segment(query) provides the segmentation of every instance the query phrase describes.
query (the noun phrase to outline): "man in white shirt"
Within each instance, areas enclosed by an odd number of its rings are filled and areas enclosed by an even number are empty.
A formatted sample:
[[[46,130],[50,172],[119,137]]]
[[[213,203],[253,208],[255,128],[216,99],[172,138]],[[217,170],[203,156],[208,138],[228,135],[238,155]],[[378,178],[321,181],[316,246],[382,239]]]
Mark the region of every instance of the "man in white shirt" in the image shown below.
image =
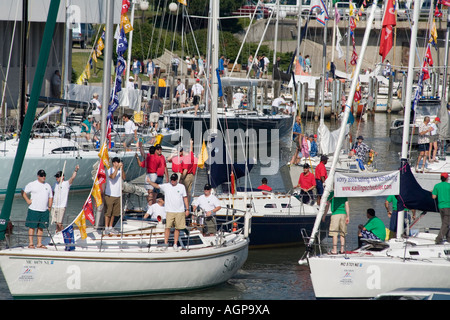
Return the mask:
[[[206,223],[206,229],[205,234],[215,234],[217,227],[215,217],[216,213],[221,209],[221,205],[219,199],[215,195],[211,194],[212,187],[209,183],[204,186],[204,194],[200,196],[192,202],[194,213],[198,207],[204,211]]]
[[[203,86],[200,83],[200,78],[199,80],[197,77],[196,82],[192,87],[191,92],[191,98],[193,98],[193,103],[195,110],[195,115],[197,115],[199,104],[203,98],[204,90]]]
[[[161,221],[164,225],[165,223],[166,217],[166,213],[164,205],[165,201],[164,195],[162,193],[158,193],[156,197],[156,203],[155,203],[148,207],[148,209],[146,213],[143,218],[145,219],[149,218],[153,220],[160,222]]]
[[[137,128],[133,121],[131,119],[130,121],[130,116],[124,113],[123,117],[125,133],[124,136],[124,141],[123,145],[127,152],[132,150],[128,148],[130,146],[133,141],[137,141]]]
[[[233,96],[233,105],[236,106],[237,104],[238,108],[242,107],[242,103],[244,99],[245,95],[242,91],[241,89],[238,89],[236,93]]]
[[[283,94],[281,97],[275,98],[272,102],[272,114],[274,114],[278,113],[279,109],[281,105],[285,105],[288,103],[285,100]]]
[[[37,248],[46,249],[42,242],[43,229],[48,226],[49,218],[49,211],[52,206],[53,196],[51,186],[45,182],[46,178],[46,174],[44,170],[40,169],[37,174],[37,180],[28,183],[21,192],[22,196],[29,206],[28,209],[25,226],[29,228],[28,232],[29,240],[29,244],[28,248],[32,249]],[[33,239],[36,233],[37,235],[37,243],[35,248]],[[27,197],[29,193],[31,197]]]
[[[98,99],[99,98],[99,94],[94,92],[92,100],[90,101],[95,107],[92,111],[92,115],[97,123],[101,121],[101,104]]]
[[[120,203],[120,199],[122,192],[122,184],[120,179],[125,180],[126,178],[125,173],[123,170],[123,164],[117,156],[112,159],[112,167],[107,170],[107,177],[105,191],[105,233],[113,233],[116,231],[113,229],[114,221],[114,217],[119,217],[121,212]]]
[[[186,90],[185,86],[181,81],[181,79],[177,79],[177,83],[176,94],[175,98],[176,98],[180,106],[181,107],[185,107],[186,101]]]
[[[56,232],[63,231],[63,225],[62,223],[67,205],[69,192],[71,186],[76,176],[80,166],[77,165],[70,179],[66,181],[64,179],[64,175],[62,171],[58,171],[55,175],[56,182],[53,188],[53,203],[51,211],[51,224],[56,223]]]
[[[177,244],[178,242],[180,231],[186,228],[185,218],[189,215],[189,208],[187,195],[185,186],[178,182],[178,175],[174,172],[170,178],[170,182],[159,185],[158,184],[147,179],[147,182],[156,189],[160,189],[165,195],[166,224],[165,235],[165,248],[167,248],[171,228],[175,226],[174,237],[174,243],[173,247],[175,251],[179,250]]]

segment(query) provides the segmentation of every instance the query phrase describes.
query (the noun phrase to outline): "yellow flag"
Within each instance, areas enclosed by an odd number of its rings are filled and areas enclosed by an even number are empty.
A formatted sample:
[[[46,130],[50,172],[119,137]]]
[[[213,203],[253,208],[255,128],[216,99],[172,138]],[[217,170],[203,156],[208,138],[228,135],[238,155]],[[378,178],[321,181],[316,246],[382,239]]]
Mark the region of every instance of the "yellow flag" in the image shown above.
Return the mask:
[[[205,142],[203,140],[202,148],[198,158],[198,161],[197,166],[200,168],[204,168],[204,164],[208,158],[208,154]]]
[[[102,204],[102,197],[100,185],[98,178],[96,177],[92,191],[92,196],[94,197],[97,208],[98,207]]]
[[[98,155],[99,156],[101,161],[102,161],[105,168],[109,169],[110,167],[110,163],[108,151],[106,142],[105,142],[100,149],[100,153],[99,151]]]
[[[92,55],[92,59],[97,63],[97,55],[95,50]]]
[[[86,79],[86,74],[84,70],[83,72],[77,80],[77,82],[76,83],[80,85],[82,85]]]
[[[430,43],[434,46],[438,45],[437,44],[437,31],[436,26],[435,19],[433,19],[432,27],[430,32],[431,34],[431,38],[430,36],[429,43]]]
[[[99,38],[98,42],[97,43],[97,49],[101,51],[103,50],[105,46],[104,47],[104,43],[102,39],[103,38]]]
[[[126,15],[122,15],[121,18],[121,25],[124,29],[124,32],[127,33],[133,30],[133,28],[129,19]]]
[[[353,4],[351,2],[349,5],[349,15],[352,16],[353,16],[354,12],[353,10],[354,10]]]
[[[187,6],[187,1],[185,0],[178,0],[178,2],[186,6]]]
[[[81,239],[85,239],[87,238],[86,227],[86,223],[84,211],[82,211],[75,220],[74,222],[76,223],[79,228],[81,236]]]
[[[86,74],[86,78],[89,79],[90,77],[90,66],[88,63],[85,68],[84,73]]]
[[[161,143],[163,136],[164,135],[160,134],[157,136],[156,137],[154,145],[155,146],[159,144],[161,144]]]

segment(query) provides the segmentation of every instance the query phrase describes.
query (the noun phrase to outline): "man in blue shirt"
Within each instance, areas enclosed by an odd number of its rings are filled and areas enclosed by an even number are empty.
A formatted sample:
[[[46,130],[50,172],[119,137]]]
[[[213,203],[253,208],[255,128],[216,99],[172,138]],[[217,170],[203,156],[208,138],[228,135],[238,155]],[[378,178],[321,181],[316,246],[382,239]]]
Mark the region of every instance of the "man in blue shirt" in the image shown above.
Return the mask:
[[[224,74],[224,56],[221,56],[219,62],[218,68],[219,70],[219,74],[222,75]]]
[[[298,163],[297,158],[301,149],[302,135],[301,125],[301,121],[300,116],[296,116],[296,120],[293,127],[293,139],[296,145],[296,150],[291,160],[288,164],[288,165]]]

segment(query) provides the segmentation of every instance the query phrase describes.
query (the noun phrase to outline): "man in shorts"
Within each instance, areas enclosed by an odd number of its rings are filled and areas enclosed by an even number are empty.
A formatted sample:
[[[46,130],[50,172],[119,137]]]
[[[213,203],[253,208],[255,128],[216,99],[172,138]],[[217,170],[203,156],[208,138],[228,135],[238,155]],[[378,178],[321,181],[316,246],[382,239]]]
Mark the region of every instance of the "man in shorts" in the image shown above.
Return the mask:
[[[123,117],[125,133],[124,136],[124,141],[123,145],[127,152],[132,150],[129,147],[133,141],[137,141],[137,128],[133,121],[131,119],[130,121],[130,116],[124,113]]]
[[[166,223],[165,234],[165,249],[167,248],[171,228],[175,227],[174,236],[174,242],[173,249],[178,252],[178,245],[177,247],[180,231],[186,228],[185,218],[189,215],[189,208],[187,195],[185,186],[178,182],[178,175],[174,172],[170,178],[170,182],[159,185],[156,183],[148,180],[146,181],[156,189],[160,189],[164,193],[165,197]]]
[[[66,181],[64,179],[64,175],[62,171],[58,171],[55,175],[56,182],[53,188],[53,205],[51,211],[51,224],[56,223],[56,232],[63,231],[63,225],[62,223],[64,216],[66,210],[69,192],[71,186],[76,176],[80,166],[77,165],[70,179]]]
[[[418,134],[419,132],[418,139],[418,146],[419,154],[417,162],[415,168],[416,172],[422,172],[422,173],[427,171],[426,166],[426,161],[428,157],[428,153],[430,141],[429,136],[430,138],[430,134],[433,129],[430,125],[429,127],[430,117],[428,116],[427,115],[424,119],[423,124],[422,122],[419,126]],[[421,159],[423,163],[422,165],[422,169],[419,169],[420,163]]]
[[[108,169],[106,174],[107,178],[105,190],[105,234],[116,233],[115,229],[113,228],[114,224],[114,218],[119,217],[121,212],[120,203],[120,199],[122,192],[122,184],[120,179],[126,180],[125,173],[123,170],[123,164],[117,156],[112,159],[112,167]]]
[[[158,98],[157,94],[154,94],[152,99],[148,101],[147,106],[147,107],[150,112],[150,126],[156,130],[158,129],[158,124],[159,118],[162,113],[163,109],[163,105],[159,98]]]
[[[28,248],[33,249],[38,248],[47,249],[42,243],[43,229],[48,227],[49,217],[49,209],[52,207],[53,197],[51,186],[45,182],[46,178],[46,174],[44,170],[40,169],[37,174],[37,180],[28,183],[21,192],[22,196],[29,206],[28,209],[25,226],[29,228],[28,232],[29,240],[29,244]],[[35,247],[33,238],[37,234],[37,243]],[[27,197],[29,193],[31,197]]]
[[[178,79],[177,80],[176,94],[175,97],[180,107],[185,107],[186,105],[186,89],[184,84],[182,83],[180,78]]]
[[[340,236],[341,251],[340,249],[339,253],[341,254],[345,253],[345,237],[347,234],[347,226],[349,223],[349,205],[347,197],[334,197],[334,191],[332,191],[329,196],[327,200],[327,204],[325,210],[327,212],[331,205],[331,211],[332,213],[330,222],[329,233],[333,240],[333,248],[330,254],[338,254],[337,248],[338,236]],[[323,215],[323,222],[325,218],[325,215]]]
[[[191,91],[191,98],[193,98],[193,102],[195,113],[196,116],[198,111],[198,110],[201,100],[203,100],[204,90],[203,86],[200,84],[200,80],[198,77],[196,80],[196,83],[192,86]]]

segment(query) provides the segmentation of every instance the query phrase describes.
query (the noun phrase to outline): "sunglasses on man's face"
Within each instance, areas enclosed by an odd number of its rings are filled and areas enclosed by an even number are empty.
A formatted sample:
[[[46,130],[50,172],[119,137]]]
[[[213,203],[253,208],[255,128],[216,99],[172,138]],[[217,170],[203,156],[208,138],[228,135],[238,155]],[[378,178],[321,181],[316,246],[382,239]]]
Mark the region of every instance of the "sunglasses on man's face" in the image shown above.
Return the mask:
[[[41,173],[40,172],[39,177],[46,177],[46,174],[45,173]]]

